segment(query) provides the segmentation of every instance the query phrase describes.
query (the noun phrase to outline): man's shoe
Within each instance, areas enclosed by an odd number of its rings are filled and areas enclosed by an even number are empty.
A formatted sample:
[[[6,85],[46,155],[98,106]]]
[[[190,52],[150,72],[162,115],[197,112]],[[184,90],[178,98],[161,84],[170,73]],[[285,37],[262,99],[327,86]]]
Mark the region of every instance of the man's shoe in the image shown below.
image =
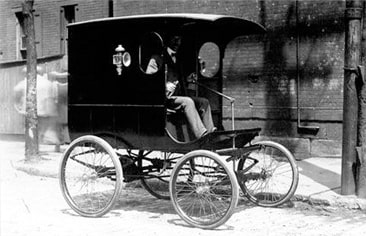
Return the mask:
[[[208,130],[205,130],[202,134],[200,138],[202,138],[208,134],[209,133]]]

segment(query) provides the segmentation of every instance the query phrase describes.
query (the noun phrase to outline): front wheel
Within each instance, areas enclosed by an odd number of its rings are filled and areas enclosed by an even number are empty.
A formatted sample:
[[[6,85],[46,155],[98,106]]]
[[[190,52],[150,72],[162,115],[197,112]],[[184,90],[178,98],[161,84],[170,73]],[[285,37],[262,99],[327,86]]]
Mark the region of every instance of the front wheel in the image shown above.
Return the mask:
[[[64,197],[69,206],[79,214],[88,217],[99,217],[105,214],[111,209],[118,198],[122,188],[123,177],[121,165],[115,152],[111,146],[105,141],[98,137],[89,135],[83,136],[73,141],[64,153],[60,167],[59,178],[61,190]]]
[[[174,168],[170,182],[170,194],[173,205],[176,211],[184,221],[193,226],[208,229],[216,228],[224,223],[230,218],[234,211],[238,201],[238,188],[235,176],[232,172],[220,158],[220,156],[213,152],[202,150],[197,150],[187,154],[178,162]]]
[[[294,194],[298,185],[299,175],[295,159],[289,150],[280,144],[270,141],[260,141],[253,145],[248,152],[241,157],[238,165],[237,174],[238,182],[243,192],[250,201],[260,206],[271,207],[279,206],[289,200]]]

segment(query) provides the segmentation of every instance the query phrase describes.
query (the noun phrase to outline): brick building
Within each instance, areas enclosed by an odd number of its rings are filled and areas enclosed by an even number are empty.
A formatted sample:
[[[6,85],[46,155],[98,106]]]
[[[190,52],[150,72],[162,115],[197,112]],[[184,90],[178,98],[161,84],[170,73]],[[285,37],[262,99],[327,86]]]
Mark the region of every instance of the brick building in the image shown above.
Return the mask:
[[[35,0],[34,8],[37,48],[39,63],[48,65],[48,69],[61,69],[63,55],[67,54],[67,23],[100,18],[139,14],[188,12],[193,13],[207,13],[233,15],[255,21],[263,25],[268,30],[264,37],[239,37],[230,42],[225,51],[223,73],[224,77],[223,92],[236,98],[236,128],[262,127],[262,136],[267,136],[286,145],[301,158],[307,157],[315,151],[324,156],[340,155],[342,128],[343,90],[344,32],[343,18],[345,7],[345,1],[279,0],[256,1],[216,0],[103,0]],[[21,0],[1,0],[0,5],[0,79],[0,107],[3,112],[0,115],[0,133],[13,133],[18,134],[23,132],[23,118],[13,110],[11,96],[12,87],[22,78],[20,70],[25,64],[24,38],[22,32]],[[224,101],[223,106],[225,123],[229,128],[230,116],[230,105]]]

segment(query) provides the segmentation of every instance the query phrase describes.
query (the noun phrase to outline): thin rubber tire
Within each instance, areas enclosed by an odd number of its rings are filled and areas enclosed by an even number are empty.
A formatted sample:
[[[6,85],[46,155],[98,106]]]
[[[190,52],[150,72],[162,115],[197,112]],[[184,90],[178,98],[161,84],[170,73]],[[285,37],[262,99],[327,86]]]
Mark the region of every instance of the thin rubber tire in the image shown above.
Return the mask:
[[[219,155],[210,151],[202,150],[197,150],[186,154],[176,165],[173,170],[170,185],[170,194],[173,205],[176,211],[184,221],[193,226],[205,229],[212,229],[218,227],[226,222],[232,215],[238,202],[238,195],[239,193],[236,179],[233,173],[221,159]]]
[[[258,160],[258,163],[244,173],[242,181],[238,176],[238,183],[242,190],[249,200],[257,205],[265,207],[275,207],[281,205],[290,200],[295,193],[298,184],[299,178],[298,168],[294,157],[290,151],[282,145],[278,143],[270,141],[260,141],[252,145],[259,145],[261,148],[246,154],[247,157],[251,157]],[[238,171],[242,171],[246,167],[244,162],[251,159],[245,158],[239,160],[238,167]],[[271,148],[271,152],[265,152]]]
[[[107,213],[113,207],[119,196],[122,189],[123,177],[122,167],[114,150],[107,142],[100,138],[92,135],[87,135],[74,140],[67,149],[64,154],[60,165],[59,174],[59,182],[63,196],[70,207],[79,214],[86,217],[100,217]]]

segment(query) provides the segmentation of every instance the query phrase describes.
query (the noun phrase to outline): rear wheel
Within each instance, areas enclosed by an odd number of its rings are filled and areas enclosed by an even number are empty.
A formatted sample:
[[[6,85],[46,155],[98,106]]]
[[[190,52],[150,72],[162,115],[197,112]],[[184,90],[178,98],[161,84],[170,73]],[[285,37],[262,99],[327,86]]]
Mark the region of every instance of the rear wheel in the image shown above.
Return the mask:
[[[271,207],[279,206],[289,200],[294,194],[298,184],[299,175],[295,159],[291,153],[283,146],[277,143],[270,141],[260,141],[253,145],[259,147],[244,154],[239,161],[237,174],[239,186],[250,201],[260,206]]]
[[[189,224],[197,227],[209,229],[215,228],[223,224],[230,218],[234,211],[238,201],[238,189],[236,179],[234,175],[217,154],[209,151],[201,150],[193,151],[185,155],[174,167],[170,183],[170,194],[174,208],[183,220]]]
[[[147,157],[151,156],[152,159],[148,158],[144,161],[150,162],[151,171],[150,169],[147,174],[141,179],[141,183],[144,188],[152,195],[159,199],[163,199],[168,200],[170,199],[169,186],[170,177],[174,166],[177,161],[177,159],[182,157],[182,154],[175,153],[161,152],[155,152]],[[159,158],[153,158],[157,156]]]
[[[88,217],[98,217],[104,215],[111,209],[118,198],[122,188],[123,177],[121,165],[115,152],[111,146],[105,141],[98,137],[89,135],[80,137],[72,142],[65,152],[60,167],[60,176],[59,180],[62,193],[69,206],[79,214]]]

